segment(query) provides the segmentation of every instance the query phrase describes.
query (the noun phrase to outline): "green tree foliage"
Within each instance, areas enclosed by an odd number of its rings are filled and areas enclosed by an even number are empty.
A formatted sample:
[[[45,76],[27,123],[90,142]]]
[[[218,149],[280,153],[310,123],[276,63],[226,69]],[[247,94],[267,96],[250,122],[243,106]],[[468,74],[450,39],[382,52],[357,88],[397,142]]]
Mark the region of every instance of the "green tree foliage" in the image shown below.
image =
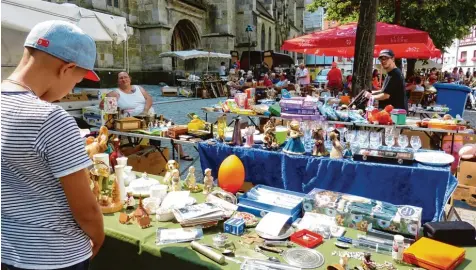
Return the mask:
[[[476,25],[476,0],[401,0],[401,25],[409,28],[418,29],[428,32],[434,43],[437,48],[442,49],[450,46],[455,38],[462,38],[470,33],[471,26]],[[326,11],[326,19],[336,21],[343,23],[358,21],[358,17],[360,0],[314,0],[311,4],[306,7],[308,11],[313,11],[320,7],[324,7]],[[379,0],[379,5],[377,19],[380,22],[393,23],[395,15],[395,0]]]

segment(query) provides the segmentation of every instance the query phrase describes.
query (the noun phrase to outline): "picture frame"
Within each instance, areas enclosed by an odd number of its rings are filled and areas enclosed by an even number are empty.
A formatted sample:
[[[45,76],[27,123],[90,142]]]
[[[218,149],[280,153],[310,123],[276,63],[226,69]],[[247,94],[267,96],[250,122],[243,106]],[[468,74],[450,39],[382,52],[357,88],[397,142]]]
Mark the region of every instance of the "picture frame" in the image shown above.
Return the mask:
[[[446,217],[445,221],[462,221],[462,220],[454,207],[455,206],[451,206]]]

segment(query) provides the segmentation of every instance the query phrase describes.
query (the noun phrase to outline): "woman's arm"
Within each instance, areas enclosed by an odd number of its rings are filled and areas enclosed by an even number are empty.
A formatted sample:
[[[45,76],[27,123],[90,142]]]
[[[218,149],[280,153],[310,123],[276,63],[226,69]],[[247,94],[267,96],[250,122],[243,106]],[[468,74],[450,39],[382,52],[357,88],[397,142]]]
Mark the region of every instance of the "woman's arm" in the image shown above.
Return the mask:
[[[141,87],[139,87],[146,101],[143,113],[147,115],[152,105],[153,101],[152,97],[148,94],[146,90]]]

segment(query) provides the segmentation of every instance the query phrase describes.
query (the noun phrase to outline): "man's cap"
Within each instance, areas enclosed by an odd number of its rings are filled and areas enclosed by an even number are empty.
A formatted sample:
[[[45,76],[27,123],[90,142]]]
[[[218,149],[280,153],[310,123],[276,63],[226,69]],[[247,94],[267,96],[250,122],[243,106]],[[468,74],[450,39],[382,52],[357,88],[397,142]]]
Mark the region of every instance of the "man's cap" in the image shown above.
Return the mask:
[[[38,23],[32,28],[26,39],[24,46],[33,48],[45,52],[68,63],[74,63],[79,67],[88,70],[88,71],[84,78],[89,80],[96,81],[100,80],[97,74],[93,71],[96,58],[96,45],[93,39],[88,35],[83,32],[80,28],[73,24],[65,21],[55,20]]]
[[[385,57],[394,58],[395,56],[394,52],[390,49],[385,49],[381,50],[379,54],[379,58],[385,56]]]

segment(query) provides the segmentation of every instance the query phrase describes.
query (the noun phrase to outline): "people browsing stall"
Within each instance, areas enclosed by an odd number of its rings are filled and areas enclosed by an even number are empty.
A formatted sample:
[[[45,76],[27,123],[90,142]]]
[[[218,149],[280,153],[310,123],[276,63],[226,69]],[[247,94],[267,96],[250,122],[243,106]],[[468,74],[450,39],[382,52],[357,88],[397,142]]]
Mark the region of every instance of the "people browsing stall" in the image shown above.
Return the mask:
[[[225,62],[221,62],[221,64],[219,68],[219,76],[223,77],[226,76],[226,69]]]
[[[333,94],[335,96],[341,91],[343,87],[342,76],[341,70],[337,68],[337,63],[333,61],[331,70],[327,73],[327,78],[328,84],[327,82],[327,87]]]
[[[136,85],[131,85],[131,78],[129,74],[125,71],[118,74],[118,88],[112,91],[107,94],[108,97],[116,97],[117,101],[118,107],[122,110],[129,116],[147,115],[152,113],[153,115],[154,111],[152,107],[153,101],[151,96],[147,92],[147,91],[140,86]],[[103,104],[101,101],[101,108]]]
[[[403,109],[407,110],[408,106],[407,102],[407,98],[405,92],[405,85],[403,76],[401,71],[396,66],[394,61],[395,55],[393,51],[389,49],[385,49],[379,52],[379,60],[386,71],[387,75],[382,85],[382,91],[367,92],[365,95],[367,99],[373,96],[374,99],[379,101],[379,108],[383,109],[385,106],[390,105],[394,106],[396,108]]]
[[[35,25],[25,40],[22,59],[12,74],[1,84],[1,122],[2,126],[1,143],[1,186],[2,206],[1,223],[2,265],[9,269],[88,269],[91,258],[97,254],[105,239],[103,217],[100,208],[91,190],[88,168],[92,163],[88,156],[76,122],[64,109],[51,103],[64,97],[84,78],[95,81],[100,81],[98,77],[93,71],[96,55],[96,46],[94,40],[75,25],[64,21],[46,21]]]
[[[308,86],[310,83],[310,75],[308,70],[305,66],[304,63],[301,63],[299,67],[299,71],[300,70],[298,74],[299,74],[298,79],[298,84],[301,86]]]

